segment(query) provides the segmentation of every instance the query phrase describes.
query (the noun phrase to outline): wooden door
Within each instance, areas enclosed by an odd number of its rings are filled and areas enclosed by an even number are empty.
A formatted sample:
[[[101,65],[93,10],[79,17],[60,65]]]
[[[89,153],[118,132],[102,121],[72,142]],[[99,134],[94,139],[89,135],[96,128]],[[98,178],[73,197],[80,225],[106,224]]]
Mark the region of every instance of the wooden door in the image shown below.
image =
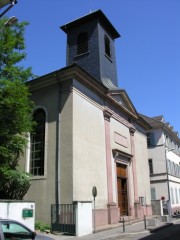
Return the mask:
[[[127,189],[127,183],[126,170],[126,166],[122,165],[117,165],[117,184],[118,200],[118,206],[120,210],[120,215],[128,215],[128,206]]]

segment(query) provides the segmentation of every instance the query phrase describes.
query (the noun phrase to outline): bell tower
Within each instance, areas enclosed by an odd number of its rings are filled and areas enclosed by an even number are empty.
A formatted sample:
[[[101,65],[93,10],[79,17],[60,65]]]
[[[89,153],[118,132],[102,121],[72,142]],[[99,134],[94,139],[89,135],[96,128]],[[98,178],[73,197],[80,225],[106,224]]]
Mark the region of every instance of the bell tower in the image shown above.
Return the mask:
[[[113,26],[101,10],[96,11],[75,20],[60,27],[67,35],[67,52],[66,56],[67,60],[67,66],[76,63],[98,81],[103,84],[110,89],[117,89],[118,85],[116,64],[115,51],[114,40],[120,36],[120,35]]]

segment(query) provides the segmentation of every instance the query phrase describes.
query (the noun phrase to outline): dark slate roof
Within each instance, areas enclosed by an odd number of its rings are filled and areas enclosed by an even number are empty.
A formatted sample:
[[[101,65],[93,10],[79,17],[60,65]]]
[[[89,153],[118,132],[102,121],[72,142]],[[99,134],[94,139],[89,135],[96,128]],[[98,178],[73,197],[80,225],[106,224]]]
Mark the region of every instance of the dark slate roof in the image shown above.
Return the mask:
[[[118,90],[118,86],[117,88],[112,82],[110,78],[102,78],[102,82],[104,86],[105,85],[109,90]]]
[[[98,11],[95,11],[82,17],[75,20],[60,27],[65,33],[69,32],[67,31],[75,27],[84,23],[88,23],[89,21],[93,19],[97,19],[103,26],[104,28],[108,30],[108,31],[112,36],[114,39],[120,37],[120,35],[108,19],[105,15],[101,10],[96,10]]]
[[[161,115],[154,117],[150,117],[140,114],[139,114],[145,121],[149,123],[152,128],[163,128],[168,132],[174,137],[175,137],[178,142],[180,142],[179,133],[175,131],[174,132],[173,126],[172,126],[167,122],[165,120],[163,116]]]
[[[164,119],[162,115],[154,117],[152,117],[152,118],[141,114],[140,115],[145,121],[149,123],[152,128],[159,127],[159,126],[163,126],[164,122]]]

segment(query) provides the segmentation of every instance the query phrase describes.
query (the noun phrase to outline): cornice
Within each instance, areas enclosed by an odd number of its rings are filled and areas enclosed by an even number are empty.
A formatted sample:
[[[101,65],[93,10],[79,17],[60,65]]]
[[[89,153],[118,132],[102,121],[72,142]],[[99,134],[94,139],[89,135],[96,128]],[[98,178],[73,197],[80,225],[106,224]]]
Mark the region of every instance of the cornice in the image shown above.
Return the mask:
[[[129,128],[133,128],[134,130],[134,126],[122,117],[120,116],[112,110],[107,107],[106,106],[104,111],[106,111],[110,114],[111,114],[112,119],[113,118],[124,125]]]
[[[117,102],[112,96],[108,94],[106,97],[107,99],[120,109],[124,111],[122,112],[124,112],[130,116],[134,119],[138,119],[138,116],[133,112],[135,111],[132,112],[130,111],[122,105]]]
[[[112,113],[106,109],[103,111],[104,117],[105,120],[110,122],[110,118],[112,117]]]
[[[135,120],[136,119],[137,121],[138,117],[138,116],[134,110],[132,112],[117,102],[113,97],[108,94],[108,88],[101,84],[84,70],[74,63],[73,65],[63,68],[43,76],[35,79],[29,82],[28,83],[31,92],[33,92],[39,90],[39,89],[47,87],[54,84],[58,84],[61,88],[61,86],[66,88],[66,90],[72,91],[74,88],[73,80],[76,80],[80,82],[86,86],[93,91],[94,91],[104,99],[104,103],[108,102],[121,111],[129,117]],[[106,111],[110,112],[113,116],[113,118],[130,128],[132,125],[127,121],[116,113],[106,107],[105,106],[105,111]],[[67,86],[71,81],[71,85]],[[128,101],[130,100],[126,99],[128,103]],[[64,82],[68,82],[67,84]]]
[[[113,149],[112,152],[113,152],[113,156],[115,160],[116,161],[120,160],[122,162],[129,164],[132,162],[133,155],[119,150],[117,149]]]
[[[129,131],[131,136],[134,136],[134,134],[136,130],[135,128],[131,127],[130,126]]]

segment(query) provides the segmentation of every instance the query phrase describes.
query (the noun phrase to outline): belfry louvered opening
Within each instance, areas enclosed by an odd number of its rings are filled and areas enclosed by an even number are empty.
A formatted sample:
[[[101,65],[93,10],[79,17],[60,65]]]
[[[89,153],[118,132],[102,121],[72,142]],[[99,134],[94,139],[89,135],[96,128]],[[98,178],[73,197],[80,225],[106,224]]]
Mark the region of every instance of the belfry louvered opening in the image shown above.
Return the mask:
[[[77,53],[78,55],[81,54],[88,52],[88,36],[87,32],[82,32],[78,35],[77,40]]]
[[[105,53],[110,59],[111,57],[111,49],[110,42],[109,38],[105,35],[104,39],[105,47]]]

